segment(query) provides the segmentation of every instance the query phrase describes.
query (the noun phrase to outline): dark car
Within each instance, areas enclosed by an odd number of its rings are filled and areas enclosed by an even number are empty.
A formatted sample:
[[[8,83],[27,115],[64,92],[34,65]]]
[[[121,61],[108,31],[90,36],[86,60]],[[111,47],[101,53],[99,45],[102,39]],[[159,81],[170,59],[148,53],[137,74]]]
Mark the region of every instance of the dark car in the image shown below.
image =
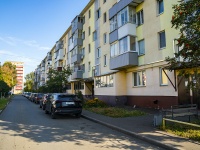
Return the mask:
[[[45,113],[50,113],[53,120],[54,119],[55,119],[57,114],[70,114],[74,115],[79,118],[81,116],[82,110],[82,104],[81,100],[78,99],[76,95],[72,95],[61,93],[62,94],[55,93],[57,94],[53,94],[48,98],[47,99],[45,111]]]
[[[36,102],[34,103],[39,104],[41,99],[42,99],[42,98],[44,94],[42,93],[37,93],[34,95],[33,102]]]
[[[40,109],[41,107],[44,111],[46,107],[46,105],[47,99],[51,97],[50,96],[53,94],[44,94],[41,100],[40,101]]]

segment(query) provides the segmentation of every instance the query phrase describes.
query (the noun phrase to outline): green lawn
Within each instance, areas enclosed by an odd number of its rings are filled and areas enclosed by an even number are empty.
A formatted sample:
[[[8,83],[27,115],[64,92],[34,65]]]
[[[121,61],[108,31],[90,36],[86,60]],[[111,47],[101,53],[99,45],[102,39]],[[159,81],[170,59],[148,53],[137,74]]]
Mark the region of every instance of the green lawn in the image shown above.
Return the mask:
[[[168,132],[172,133],[179,136],[185,137],[190,139],[195,140],[200,142],[200,128],[196,128],[188,125],[178,124],[179,123],[174,123],[170,125],[166,125],[166,127],[165,131]],[[200,120],[199,119],[192,122],[191,123],[200,125]]]
[[[87,108],[85,109],[95,113],[111,117],[116,118],[130,117],[137,116],[141,116],[146,114],[146,113],[141,111],[135,110],[127,110],[123,108],[111,107],[90,107],[92,108]]]
[[[3,98],[1,99],[0,97],[0,110],[4,109],[7,104],[9,101],[9,99],[7,98]]]

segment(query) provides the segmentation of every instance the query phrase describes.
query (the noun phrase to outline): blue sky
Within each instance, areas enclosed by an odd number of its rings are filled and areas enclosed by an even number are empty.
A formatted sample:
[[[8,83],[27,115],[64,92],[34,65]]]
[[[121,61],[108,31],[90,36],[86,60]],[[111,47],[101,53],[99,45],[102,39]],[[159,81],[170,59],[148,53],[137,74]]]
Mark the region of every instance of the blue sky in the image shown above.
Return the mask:
[[[71,22],[74,18],[74,17],[80,13],[90,0],[0,0],[0,61],[2,65],[6,61],[20,61],[24,62],[25,71],[25,75],[35,70],[47,53],[54,45],[57,40],[58,40],[71,24]]]

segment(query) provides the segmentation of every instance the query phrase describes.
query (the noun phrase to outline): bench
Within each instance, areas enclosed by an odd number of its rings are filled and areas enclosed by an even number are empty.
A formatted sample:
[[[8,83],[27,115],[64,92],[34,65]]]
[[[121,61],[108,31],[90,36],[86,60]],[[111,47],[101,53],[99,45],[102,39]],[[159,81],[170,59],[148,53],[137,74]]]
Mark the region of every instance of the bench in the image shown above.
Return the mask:
[[[198,108],[196,104],[189,104],[187,105],[177,105],[171,106],[171,109],[167,110],[165,110],[163,111],[164,115],[164,117],[168,118],[172,118],[173,119],[177,117],[181,117],[188,116],[189,118],[189,123],[190,121],[190,116],[196,116],[198,119]]]

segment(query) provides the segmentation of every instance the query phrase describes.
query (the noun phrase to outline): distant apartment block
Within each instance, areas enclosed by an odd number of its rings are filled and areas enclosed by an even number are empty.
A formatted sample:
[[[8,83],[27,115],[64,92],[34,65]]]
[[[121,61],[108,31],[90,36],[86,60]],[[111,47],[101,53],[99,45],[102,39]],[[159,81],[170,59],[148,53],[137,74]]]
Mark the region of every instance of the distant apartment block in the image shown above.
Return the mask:
[[[185,83],[187,79],[178,77],[175,71],[171,71],[165,69],[166,64],[165,57],[173,57],[177,49],[177,44],[175,40],[179,35],[180,32],[171,27],[171,17],[173,14],[172,5],[178,3],[178,0],[102,0],[91,0],[80,13],[75,16],[68,28],[58,40],[38,66],[35,71],[35,81],[38,87],[44,85],[47,80],[47,74],[50,67],[59,71],[64,67],[70,67],[72,70],[72,74],[69,79],[69,84],[66,93],[75,93],[80,90],[87,99],[96,97],[112,105],[126,105],[142,107],[157,108],[168,108],[172,105],[190,103],[191,96],[184,92],[186,89]]]
[[[17,75],[16,73],[17,79],[17,83],[12,90],[12,91],[14,94],[18,94],[23,92],[24,84],[24,62],[18,62],[12,61],[10,62],[14,65],[16,65],[16,69]]]

